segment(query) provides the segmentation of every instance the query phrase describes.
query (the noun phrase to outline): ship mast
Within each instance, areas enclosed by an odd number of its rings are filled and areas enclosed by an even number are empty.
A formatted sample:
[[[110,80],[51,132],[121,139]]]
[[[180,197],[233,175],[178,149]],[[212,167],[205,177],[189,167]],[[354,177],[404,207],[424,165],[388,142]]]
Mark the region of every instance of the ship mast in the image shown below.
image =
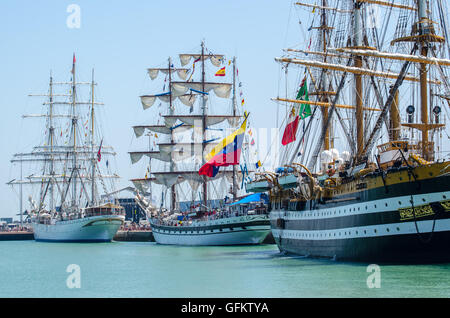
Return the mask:
[[[92,178],[91,198],[91,202],[92,206],[95,206],[96,202],[95,195],[95,173],[96,165],[94,151],[94,141],[95,143],[94,137],[95,139],[94,132],[94,85],[95,87],[94,80],[94,68],[92,71],[91,96],[91,100],[92,104],[91,105],[91,141],[92,163],[92,174],[91,178]]]
[[[73,60],[72,77],[72,123],[73,145],[73,151],[72,178],[74,178],[72,182],[72,206],[76,206],[77,188],[77,184],[75,175],[77,171],[76,162],[76,152],[77,148],[76,131],[77,120],[75,111],[76,109],[76,82],[75,77],[76,73],[75,68],[75,53]]]
[[[356,162],[360,159],[363,153],[364,147],[364,129],[363,106],[363,93],[362,74],[355,74],[354,77],[355,78],[356,110],[355,114],[356,120],[356,140],[357,148],[356,158]],[[355,1],[354,12],[354,42],[353,44],[354,48],[362,48],[362,22],[361,9],[362,3],[358,1]],[[358,68],[362,67],[362,56],[355,56],[354,61],[354,66]]]
[[[172,73],[171,59],[169,56],[168,61],[168,66],[169,88],[170,92],[169,97],[169,111],[170,115],[174,115],[174,107],[172,103]],[[173,212],[176,208],[176,186],[174,183],[171,187],[171,209]],[[173,160],[171,160],[170,163],[170,172],[174,172],[175,170],[175,164]],[[175,131],[171,130],[170,135],[170,143],[174,145],[174,132]]]
[[[206,102],[206,98],[205,94],[202,94],[202,166],[206,163],[203,155],[205,151],[206,143],[205,145],[206,123],[206,117],[207,113]],[[201,46],[201,50],[202,72],[202,92],[205,92],[205,71],[204,66],[205,68],[204,49],[204,41],[202,41]],[[207,208],[208,193],[206,176],[203,176],[203,202],[204,208]]]
[[[430,160],[430,155],[428,149],[428,95],[427,74],[428,76],[427,68],[427,64],[421,63],[420,66],[420,89],[421,111],[421,121],[423,125],[422,134],[422,155],[425,160]],[[425,34],[425,28],[428,24],[426,1],[424,0],[418,0],[418,18],[417,26],[419,31],[419,35]],[[426,57],[428,53],[428,42],[425,36],[420,43],[420,51],[422,56]]]
[[[49,125],[50,151],[51,155],[50,156],[50,181],[49,179],[50,185],[50,211],[54,211],[54,194],[53,181],[54,169],[53,146],[54,138],[53,115],[53,79],[52,74],[50,74],[49,95]]]
[[[232,60],[233,66],[233,84],[232,82],[233,88],[233,96],[232,100],[233,110],[233,116],[236,116],[237,105],[236,104],[236,57],[233,57],[233,62]],[[232,189],[233,201],[235,201],[237,196],[237,189],[236,170],[237,168],[234,164],[232,167],[232,180],[233,184],[232,185]]]
[[[328,31],[326,10],[327,4],[327,0],[322,0],[321,19],[321,26],[320,26],[322,34],[322,48],[324,53],[323,58],[323,62],[326,63],[327,61],[327,39]],[[316,92],[321,95],[321,101],[326,103],[330,102],[327,95],[328,93],[328,79],[327,75],[326,70],[322,70],[322,78],[321,85],[319,88],[320,92]],[[323,150],[329,150],[330,148],[330,127],[327,127],[326,129],[323,147]],[[322,124],[326,125],[328,118],[328,106],[323,106],[325,107],[321,107],[322,117]]]

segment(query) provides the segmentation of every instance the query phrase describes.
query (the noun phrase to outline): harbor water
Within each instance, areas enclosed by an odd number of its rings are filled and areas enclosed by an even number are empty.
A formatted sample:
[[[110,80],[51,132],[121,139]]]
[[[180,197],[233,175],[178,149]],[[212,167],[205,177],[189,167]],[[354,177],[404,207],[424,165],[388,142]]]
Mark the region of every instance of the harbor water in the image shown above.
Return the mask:
[[[330,260],[321,260],[281,255],[275,245],[228,247],[194,247],[164,246],[146,242],[121,242],[86,244],[42,243],[31,241],[0,241],[0,297],[162,297],[166,298],[179,297],[183,298],[190,297],[208,298],[215,297],[267,297],[280,298],[303,297],[450,297],[450,264],[414,265],[379,265],[378,285],[370,284],[370,276],[376,272],[368,271],[368,264],[338,262]],[[73,266],[78,267],[77,276],[79,285],[73,286],[68,282],[74,274]]]

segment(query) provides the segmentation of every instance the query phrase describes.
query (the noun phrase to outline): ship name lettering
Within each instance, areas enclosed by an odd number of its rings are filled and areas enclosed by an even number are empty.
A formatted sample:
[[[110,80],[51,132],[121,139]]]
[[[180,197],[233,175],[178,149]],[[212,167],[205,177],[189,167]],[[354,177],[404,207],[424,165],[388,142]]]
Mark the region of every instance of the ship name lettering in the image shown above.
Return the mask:
[[[400,209],[399,208],[400,220],[408,220],[416,218],[418,218],[427,216],[435,214],[431,206],[429,205],[421,205],[423,206],[419,206],[412,208],[413,207]]]
[[[440,202],[441,206],[445,209],[445,211],[449,212],[450,210],[450,201],[442,201],[444,202]]]
[[[225,307],[226,311],[231,313],[235,313],[240,312],[240,313],[247,312],[257,312],[255,313],[264,312],[270,312],[266,303],[227,303]]]

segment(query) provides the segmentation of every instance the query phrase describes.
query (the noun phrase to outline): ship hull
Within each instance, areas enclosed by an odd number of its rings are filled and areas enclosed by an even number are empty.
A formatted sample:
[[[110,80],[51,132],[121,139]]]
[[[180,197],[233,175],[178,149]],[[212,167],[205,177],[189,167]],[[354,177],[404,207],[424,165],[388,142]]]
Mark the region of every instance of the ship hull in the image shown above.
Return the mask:
[[[111,242],[124,220],[124,216],[118,215],[104,215],[100,216],[95,216],[72,220],[62,221],[57,221],[54,225],[33,223],[34,237],[36,241],[53,242]]]
[[[152,229],[155,240],[158,244],[171,245],[198,246],[216,246],[239,245],[250,245],[261,244],[271,232],[268,216],[246,216],[220,219],[207,222],[202,222],[196,225],[180,226],[165,226],[156,224],[151,221]]]
[[[450,180],[449,176],[420,181],[420,186],[415,182],[397,184],[381,189],[363,191],[327,201],[307,201],[301,209],[273,209],[270,214],[272,231],[275,241],[281,252],[305,256],[333,258],[339,260],[420,263],[450,261],[450,193],[449,188]]]

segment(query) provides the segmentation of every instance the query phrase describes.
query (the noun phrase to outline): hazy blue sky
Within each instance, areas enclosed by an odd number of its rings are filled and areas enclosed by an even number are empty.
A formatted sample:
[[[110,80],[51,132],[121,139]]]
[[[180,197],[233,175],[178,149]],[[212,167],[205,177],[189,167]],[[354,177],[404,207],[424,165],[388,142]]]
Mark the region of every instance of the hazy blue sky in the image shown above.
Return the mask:
[[[30,93],[46,93],[48,86],[49,73],[51,69],[56,80],[69,80],[73,52],[77,53],[78,79],[89,80],[91,69],[95,68],[96,80],[99,84],[97,95],[105,104],[107,138],[118,153],[116,166],[122,178],[121,185],[128,186],[130,178],[137,176],[130,163],[127,152],[133,149],[133,132],[130,126],[142,123],[142,109],[138,96],[145,92],[146,68],[164,63],[168,55],[175,57],[179,53],[189,53],[204,39],[208,48],[215,52],[238,57],[240,77],[245,86],[245,97],[247,108],[252,112],[254,125],[261,127],[274,127],[276,104],[269,99],[277,95],[279,70],[274,58],[281,55],[284,47],[304,41],[298,25],[298,12],[291,6],[294,1],[244,0],[212,1],[203,0],[141,1],[107,1],[97,0],[81,1],[43,0],[39,1],[1,0],[0,5],[0,39],[2,44],[0,52],[0,103],[2,110],[0,130],[1,144],[0,200],[2,204],[0,216],[10,216],[18,211],[18,195],[4,184],[16,176],[9,161],[15,152],[30,151],[42,135],[38,125],[20,117],[26,113],[40,113],[40,101],[26,97]],[[66,25],[67,17],[71,14],[66,11],[69,4],[77,4],[81,9],[81,28],[71,28]]]

